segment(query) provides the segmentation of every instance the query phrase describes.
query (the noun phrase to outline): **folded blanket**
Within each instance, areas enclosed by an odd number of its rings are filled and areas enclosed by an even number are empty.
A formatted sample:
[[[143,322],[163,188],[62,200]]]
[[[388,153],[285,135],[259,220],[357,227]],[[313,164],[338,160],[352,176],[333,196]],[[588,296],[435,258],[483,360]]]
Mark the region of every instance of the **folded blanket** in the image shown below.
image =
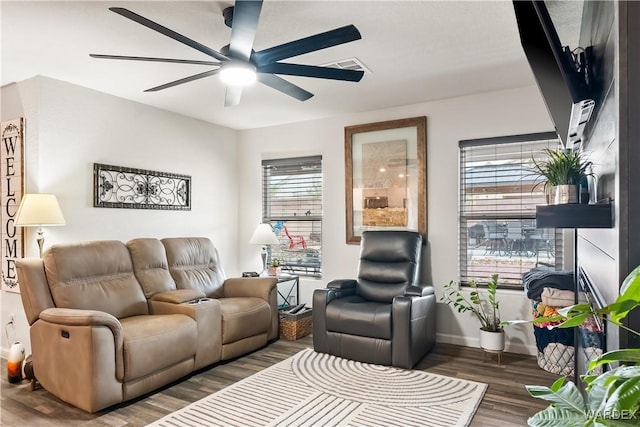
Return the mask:
[[[541,294],[541,298],[542,302],[545,306],[552,307],[565,307],[570,306],[575,304],[575,295],[573,291],[550,288],[545,287]],[[583,294],[581,292],[579,295],[579,302],[585,302],[586,300]]]
[[[541,295],[545,287],[566,290],[573,290],[574,288],[573,271],[551,271],[545,270],[533,269],[530,271],[523,274],[523,285],[528,299],[540,301]]]

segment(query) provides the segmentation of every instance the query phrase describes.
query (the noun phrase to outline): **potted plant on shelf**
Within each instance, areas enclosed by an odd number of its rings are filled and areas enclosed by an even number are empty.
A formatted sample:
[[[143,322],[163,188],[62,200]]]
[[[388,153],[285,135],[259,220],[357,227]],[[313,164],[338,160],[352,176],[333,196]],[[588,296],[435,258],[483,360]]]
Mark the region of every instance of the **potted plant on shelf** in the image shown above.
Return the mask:
[[[526,388],[531,396],[551,402],[550,406],[528,419],[528,425],[534,427],[551,426],[558,427],[581,426],[607,426],[640,425],[640,348],[609,351],[589,363],[589,372],[580,378],[585,384],[584,396],[575,384],[564,377],[559,378],[550,387],[527,385]],[[640,336],[640,332],[628,327],[621,322],[631,311],[640,307],[640,265],[630,273],[624,281],[620,289],[620,294],[615,302],[595,311],[595,314],[616,325],[632,334]],[[533,322],[552,321],[563,321],[558,327],[563,328],[578,326],[594,314],[594,310],[590,304],[579,304],[559,310],[560,315],[550,318],[538,318]],[[596,375],[595,370],[607,364],[617,366],[610,370]],[[503,324],[528,323],[532,321],[510,321]]]
[[[498,275],[494,273],[488,283],[486,295],[478,290],[477,283],[473,280],[468,284],[471,289],[468,298],[458,289],[458,283],[452,280],[444,288],[445,293],[440,300],[454,307],[459,313],[470,312],[480,321],[480,346],[484,349],[489,351],[500,352],[504,350],[505,346],[505,336],[503,327],[500,320],[499,303],[496,297],[498,285]]]
[[[544,149],[549,158],[542,160],[532,159],[533,165],[533,171],[541,179],[545,179],[544,183],[545,193],[549,196],[548,204],[555,204],[578,203],[578,186],[589,176],[594,176],[590,171],[592,162],[585,159],[581,151],[564,149],[558,150]]]
[[[267,272],[269,276],[275,276],[279,275],[281,271],[281,267],[282,263],[279,258],[272,258],[272,259],[268,268]]]

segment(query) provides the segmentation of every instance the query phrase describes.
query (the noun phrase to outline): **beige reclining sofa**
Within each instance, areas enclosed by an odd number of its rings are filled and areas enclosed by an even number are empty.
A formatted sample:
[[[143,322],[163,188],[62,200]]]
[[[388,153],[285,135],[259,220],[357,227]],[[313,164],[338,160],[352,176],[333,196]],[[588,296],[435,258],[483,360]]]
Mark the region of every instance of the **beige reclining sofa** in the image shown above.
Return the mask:
[[[22,301],[29,323],[34,373],[41,385],[57,397],[88,412],[93,412],[147,393],[199,369],[258,349],[278,337],[277,291],[275,278],[225,278],[215,245],[207,238],[170,238],[161,240],[145,238],[132,240],[125,244],[119,241],[98,241],[55,245],[46,251],[42,259],[27,258],[17,262]]]

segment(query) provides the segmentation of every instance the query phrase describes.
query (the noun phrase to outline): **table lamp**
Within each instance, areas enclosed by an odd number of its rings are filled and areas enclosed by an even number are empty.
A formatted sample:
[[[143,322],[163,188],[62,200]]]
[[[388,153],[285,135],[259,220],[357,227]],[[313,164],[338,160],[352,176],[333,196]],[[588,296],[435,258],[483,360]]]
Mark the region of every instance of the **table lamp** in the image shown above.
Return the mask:
[[[249,241],[250,244],[257,244],[262,245],[262,250],[261,255],[263,263],[263,268],[261,274],[266,270],[267,264],[267,258],[268,254],[267,249],[267,245],[279,244],[278,238],[276,236],[270,224],[266,223],[260,223],[256,228],[254,232]]]
[[[16,217],[16,226],[27,227],[38,227],[37,236],[37,241],[39,248],[39,254],[41,258],[42,256],[44,241],[42,226],[51,226],[66,225],[65,221],[55,195],[51,194],[25,194],[22,199]]]

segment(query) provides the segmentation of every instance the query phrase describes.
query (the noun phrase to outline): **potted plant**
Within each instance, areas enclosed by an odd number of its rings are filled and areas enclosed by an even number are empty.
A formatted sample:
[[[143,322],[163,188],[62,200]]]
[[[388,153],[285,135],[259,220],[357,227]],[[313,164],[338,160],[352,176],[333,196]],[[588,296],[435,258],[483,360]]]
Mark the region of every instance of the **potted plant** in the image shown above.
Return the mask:
[[[545,149],[548,158],[544,160],[540,160],[532,159],[533,165],[533,172],[537,174],[540,178],[545,180],[544,185],[545,191],[550,197],[549,204],[578,203],[578,186],[589,176],[594,176],[590,171],[592,162],[585,159],[581,151],[564,149],[558,150]]]
[[[505,344],[504,330],[500,320],[499,302],[496,298],[496,294],[498,286],[498,274],[493,274],[488,282],[486,296],[481,292],[478,291],[477,283],[473,280],[468,284],[471,289],[468,298],[459,290],[458,283],[452,280],[444,288],[445,293],[440,300],[454,307],[459,313],[470,312],[480,321],[480,346],[486,350],[499,352],[504,350]]]
[[[281,271],[281,267],[282,263],[279,258],[278,258],[273,257],[271,261],[269,266],[267,272],[269,276],[275,276],[279,275]]]
[[[552,426],[607,426],[640,425],[640,348],[609,351],[589,363],[589,373],[580,377],[586,387],[584,396],[573,382],[566,382],[566,378],[562,377],[554,382],[551,387],[526,385],[528,391],[533,397],[550,401],[550,406],[529,418],[528,425],[533,427]],[[631,272],[623,282],[617,301],[595,311],[597,315],[631,333],[640,336],[640,332],[625,326],[622,322],[631,310],[640,308],[640,266]],[[539,318],[534,321],[563,321],[558,327],[564,328],[578,326],[594,314],[589,304],[579,304],[559,310],[560,315],[552,318]],[[612,364],[617,367],[598,375],[594,374],[594,370],[606,364]],[[524,323],[522,321],[504,322],[504,324]]]

